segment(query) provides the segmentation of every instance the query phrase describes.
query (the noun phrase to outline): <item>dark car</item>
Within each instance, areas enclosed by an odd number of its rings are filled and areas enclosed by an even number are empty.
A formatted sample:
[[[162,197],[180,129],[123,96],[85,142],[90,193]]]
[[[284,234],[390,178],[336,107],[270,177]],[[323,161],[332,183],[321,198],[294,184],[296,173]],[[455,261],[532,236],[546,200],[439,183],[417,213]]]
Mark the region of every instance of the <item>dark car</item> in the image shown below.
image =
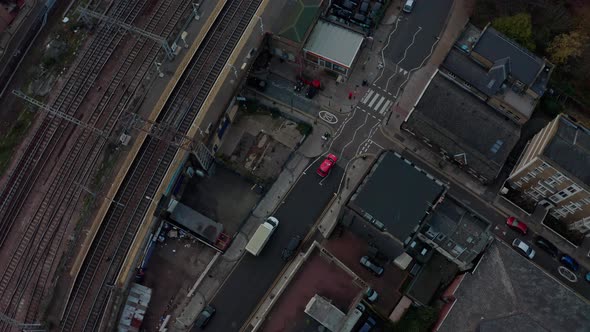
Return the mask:
[[[367,319],[367,320],[359,330],[359,332],[366,332],[371,331],[372,328],[376,325],[376,321],[371,317],[369,316]]]
[[[569,255],[566,254],[561,256],[560,261],[564,266],[575,272],[577,272],[579,268],[579,265],[577,261]]]
[[[292,256],[300,244],[301,242],[301,237],[299,236],[295,236],[290,239],[290,240],[286,247],[282,250],[281,257],[284,261],[286,261],[290,260]]]
[[[369,270],[374,274],[377,276],[381,276],[382,275],[384,271],[383,267],[382,267],[370,260],[371,259],[367,256],[362,256],[359,263]]]
[[[215,314],[216,310],[213,306],[209,305],[207,305],[201,312],[197,318],[195,322],[195,326],[200,328],[204,328]]]
[[[537,246],[551,255],[551,256],[556,257],[558,256],[559,252],[556,246],[550,242],[546,239],[540,236],[537,236],[534,241]]]

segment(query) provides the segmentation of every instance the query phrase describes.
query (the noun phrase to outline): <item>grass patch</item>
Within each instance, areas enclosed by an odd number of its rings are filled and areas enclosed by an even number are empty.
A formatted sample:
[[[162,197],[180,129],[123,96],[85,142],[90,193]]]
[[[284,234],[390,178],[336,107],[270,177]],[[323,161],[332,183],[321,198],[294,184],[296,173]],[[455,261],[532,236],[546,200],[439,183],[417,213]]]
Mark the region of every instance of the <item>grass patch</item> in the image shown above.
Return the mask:
[[[23,138],[27,133],[35,117],[35,113],[33,111],[23,110],[14,124],[7,134],[0,139],[0,175],[5,172],[12,158],[15,148],[19,145]]]

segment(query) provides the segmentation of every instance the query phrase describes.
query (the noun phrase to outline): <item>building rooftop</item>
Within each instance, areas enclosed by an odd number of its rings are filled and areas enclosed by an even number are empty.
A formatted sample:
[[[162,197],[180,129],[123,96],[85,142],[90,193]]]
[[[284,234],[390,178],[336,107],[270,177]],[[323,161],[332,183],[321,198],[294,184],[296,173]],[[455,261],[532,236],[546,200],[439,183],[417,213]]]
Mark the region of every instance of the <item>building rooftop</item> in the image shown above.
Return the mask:
[[[507,58],[511,61],[512,75],[519,80],[528,85],[532,85],[535,81],[537,76],[546,63],[543,59],[533,54],[522,46],[504,35],[490,26],[488,26],[482,33],[478,40],[475,44],[473,50],[490,61],[493,62]]]
[[[451,72],[484,94],[490,97],[495,96],[503,100],[528,118],[531,116],[536,105],[536,100],[527,94],[521,93],[516,93],[509,88],[505,82],[511,71],[511,64],[508,58],[501,59],[496,62],[489,71],[471,59],[463,52],[457,49],[452,49],[448,54],[445,60],[442,64],[443,68]]]
[[[331,301],[317,294],[310,299],[305,308],[305,312],[310,316],[320,323],[330,331],[337,331],[338,327],[342,324],[346,314],[331,304]]]
[[[410,114],[405,126],[417,135],[425,137],[446,151],[449,156],[459,159],[468,166],[484,176],[489,180],[494,179],[500,171],[511,151],[519,139],[520,130],[517,125],[501,116],[493,109],[482,101],[439,73],[434,76],[416,107]]]
[[[385,230],[402,242],[413,234],[424,219],[426,214],[445,192],[446,188],[442,183],[404,159],[398,153],[385,152],[377,160],[370,171],[351,198],[348,206],[370,222],[378,221],[385,226]]]
[[[304,262],[299,266],[294,275],[269,312],[261,330],[268,331],[317,331],[321,324],[306,314],[305,309],[310,300],[318,294],[329,300],[331,304],[344,313],[346,313],[356,305],[356,301],[364,290],[363,285],[355,281],[355,276],[352,275],[337,262],[329,259],[325,254],[320,252],[321,248],[314,245],[309,249]],[[323,278],[317,278],[319,274]]]
[[[279,30],[278,35],[298,43],[303,43],[308,31],[312,26],[321,9],[322,0],[293,0],[285,2],[282,12],[281,21],[284,22]]]
[[[590,187],[590,130],[572,122],[563,116],[560,116],[558,128],[555,134],[544,150],[543,154],[557,164],[561,168],[577,178]]]
[[[454,295],[457,300],[439,330],[441,332],[494,331],[586,331],[590,323],[590,304],[509,247],[496,240],[489,248],[473,274],[467,274]],[[540,325],[544,329],[537,329]]]
[[[363,35],[335,24],[333,24],[323,20],[319,20],[313,30],[304,48],[307,51],[318,55],[340,65],[350,68],[359,50],[364,39]]]
[[[437,207],[426,221],[426,225],[422,231],[423,234],[451,254],[457,259],[463,262],[468,263],[472,262],[485,248],[493,238],[492,234],[489,231],[490,227],[490,223],[481,218],[468,209],[449,195],[448,194],[445,198]]]

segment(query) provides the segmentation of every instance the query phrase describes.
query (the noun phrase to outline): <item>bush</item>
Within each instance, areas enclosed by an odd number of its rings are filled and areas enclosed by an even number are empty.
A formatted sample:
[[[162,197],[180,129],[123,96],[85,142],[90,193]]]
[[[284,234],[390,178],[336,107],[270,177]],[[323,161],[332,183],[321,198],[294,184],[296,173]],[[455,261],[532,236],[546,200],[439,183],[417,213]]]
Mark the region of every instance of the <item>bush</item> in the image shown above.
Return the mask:
[[[438,318],[439,310],[435,309],[436,308],[425,306],[427,307],[411,307],[405,314],[400,321],[394,324],[390,331],[395,332],[399,331],[402,332],[423,332],[430,331],[433,324],[435,324]]]
[[[312,131],[312,126],[306,123],[299,123],[297,126],[297,130],[304,136],[308,136]]]

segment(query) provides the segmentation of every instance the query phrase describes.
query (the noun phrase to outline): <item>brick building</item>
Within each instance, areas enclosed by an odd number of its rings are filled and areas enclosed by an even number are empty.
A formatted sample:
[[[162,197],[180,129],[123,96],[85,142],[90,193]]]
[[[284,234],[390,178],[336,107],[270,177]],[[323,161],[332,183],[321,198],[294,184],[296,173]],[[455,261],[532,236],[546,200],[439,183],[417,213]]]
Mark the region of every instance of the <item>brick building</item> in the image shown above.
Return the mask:
[[[533,137],[523,152],[516,166],[507,180],[505,190],[519,195],[519,199],[547,208],[551,216],[566,223],[570,228],[585,233],[590,232],[590,130],[579,125],[560,115]]]

